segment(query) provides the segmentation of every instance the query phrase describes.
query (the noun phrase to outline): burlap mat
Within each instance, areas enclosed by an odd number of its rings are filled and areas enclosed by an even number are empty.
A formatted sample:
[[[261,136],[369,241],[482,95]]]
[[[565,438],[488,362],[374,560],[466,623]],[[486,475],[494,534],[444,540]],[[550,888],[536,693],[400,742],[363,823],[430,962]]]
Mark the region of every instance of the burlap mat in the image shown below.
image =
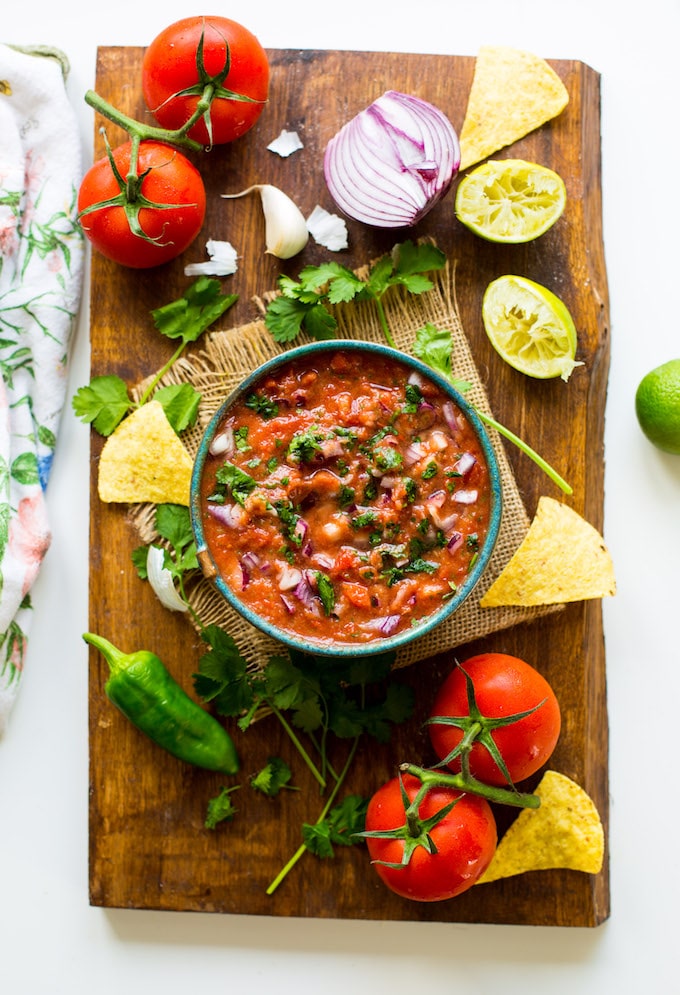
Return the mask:
[[[396,667],[405,666],[509,627],[560,610],[560,606],[480,608],[479,599],[496,578],[526,535],[530,522],[499,435],[493,430],[488,430],[499,464],[503,495],[503,514],[498,540],[488,568],[471,594],[454,615],[397,652]],[[163,383],[190,382],[203,396],[196,427],[183,434],[183,440],[192,457],[196,453],[207,422],[233,389],[260,364],[286,351],[274,340],[261,320],[240,327],[208,334],[202,351],[176,363]],[[455,302],[454,269],[448,265],[436,274],[433,290],[417,296],[393,287],[382,300],[396,347],[411,355],[417,330],[427,323],[451,332],[454,346],[452,364],[455,377],[473,385],[465,396],[480,410],[491,415],[487,396],[459,318]],[[282,653],[282,645],[250,625],[232,608],[212,584],[198,573],[187,585],[188,599],[204,625],[215,624],[230,632],[243,655],[253,667],[264,665],[272,655]],[[386,344],[375,307],[370,301],[339,306],[333,311],[338,321],[338,338],[359,339]],[[153,506],[136,506],[132,517],[144,543],[155,540]],[[294,344],[299,345],[312,340],[302,332]],[[257,302],[263,314],[266,299]]]

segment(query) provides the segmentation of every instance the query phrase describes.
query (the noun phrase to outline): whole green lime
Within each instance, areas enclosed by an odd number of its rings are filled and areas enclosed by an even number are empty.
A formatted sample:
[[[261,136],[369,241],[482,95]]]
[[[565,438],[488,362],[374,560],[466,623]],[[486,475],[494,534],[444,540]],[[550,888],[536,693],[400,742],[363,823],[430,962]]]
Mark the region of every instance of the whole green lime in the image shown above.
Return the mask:
[[[653,369],[643,377],[637,389],[635,399],[635,408],[640,427],[647,438],[658,448],[669,453],[680,454],[680,359],[673,359]]]

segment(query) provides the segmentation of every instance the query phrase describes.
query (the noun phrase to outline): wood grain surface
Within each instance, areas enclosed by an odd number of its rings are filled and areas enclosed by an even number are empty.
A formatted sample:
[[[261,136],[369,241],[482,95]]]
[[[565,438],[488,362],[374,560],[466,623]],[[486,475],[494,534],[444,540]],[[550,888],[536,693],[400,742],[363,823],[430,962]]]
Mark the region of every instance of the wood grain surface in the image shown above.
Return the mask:
[[[394,897],[371,871],[364,847],[345,848],[331,861],[306,855],[271,897],[264,890],[300,844],[301,823],[316,820],[323,803],[274,720],[264,719],[236,741],[244,762],[235,820],[210,831],[203,827],[207,802],[223,785],[219,776],[182,765],[143,737],[105,698],[106,666],[100,654],[91,649],[89,697],[90,765],[90,902],[97,906],[332,918],[596,926],[610,915],[608,861],[596,877],[572,871],[535,872],[477,887],[449,902],[421,904]],[[486,243],[463,229],[453,216],[453,191],[408,237],[431,235],[456,264],[458,307],[497,418],[529,442],[569,480],[575,493],[566,501],[598,528],[603,529],[603,430],[610,347],[607,287],[601,224],[599,75],[580,61],[550,61],[569,89],[570,103],[561,116],[503,153],[550,165],[564,177],[569,198],[565,214],[552,229],[533,244],[506,247]],[[178,261],[147,271],[126,270],[93,253],[91,279],[91,375],[117,373],[132,386],[159,367],[174,348],[154,328],[149,311],[178,297],[188,285],[183,264],[203,259],[206,238],[231,240],[241,255],[238,273],[225,281],[225,289],[240,295],[227,320],[234,327],[256,316],[252,298],[274,287],[279,271],[295,276],[305,264],[327,260],[329,253],[313,243],[286,265],[264,254],[264,223],[258,196],[227,202],[219,194],[239,191],[254,182],[270,182],[288,191],[307,215],[317,203],[335,211],[322,178],[322,154],[327,141],[344,122],[389,88],[416,94],[440,107],[460,130],[475,63],[472,57],[360,52],[269,50],[272,73],[270,102],[255,129],[234,145],[194,157],[206,180],[209,210],[201,237]],[[601,607],[598,601],[568,605],[564,611],[458,649],[459,660],[484,649],[515,653],[537,666],[553,684],[562,708],[564,730],[549,766],[573,778],[592,795],[607,829],[608,816],[606,676]],[[189,692],[202,646],[186,620],[164,610],[133,569],[130,554],[139,543],[124,506],[102,504],[97,497],[97,463],[103,440],[92,433],[89,627],[128,651],[144,648],[155,651]],[[480,318],[481,297],[488,282],[503,273],[520,273],[552,288],[571,309],[579,333],[578,366],[568,383],[531,381],[503,363],[488,344]],[[422,725],[435,688],[453,664],[445,655],[405,669],[398,677],[416,690],[417,714],[384,747],[372,743],[358,755],[346,791],[369,795],[405,760],[425,764],[432,760]],[[140,119],[144,114],[140,82],[141,48],[100,48],[95,89],[111,103]],[[269,799],[249,789],[246,779],[274,754],[289,758],[300,790]],[[387,250],[407,234],[372,230],[349,222],[350,249],[334,258],[355,267]],[[564,497],[528,459],[509,445],[508,453],[530,515],[542,494]],[[265,150],[283,128],[298,131],[306,147],[287,160]],[[112,146],[127,136],[98,116],[95,123],[97,154],[104,152],[99,129],[105,124]],[[512,816],[499,812],[500,831]]]

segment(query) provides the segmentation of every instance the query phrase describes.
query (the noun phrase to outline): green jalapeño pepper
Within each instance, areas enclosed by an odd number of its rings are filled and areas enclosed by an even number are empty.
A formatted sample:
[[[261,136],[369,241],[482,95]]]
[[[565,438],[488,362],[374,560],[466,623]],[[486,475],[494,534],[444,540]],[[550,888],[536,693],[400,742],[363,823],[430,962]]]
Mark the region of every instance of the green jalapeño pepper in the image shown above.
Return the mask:
[[[110,675],[105,685],[105,692],[113,704],[137,727],[156,743],[177,758],[193,765],[226,774],[235,774],[239,768],[239,760],[232,740],[222,725],[191,698],[172,677],[158,656],[146,650],[125,654],[99,635],[87,632],[82,638],[102,653],[110,667]]]

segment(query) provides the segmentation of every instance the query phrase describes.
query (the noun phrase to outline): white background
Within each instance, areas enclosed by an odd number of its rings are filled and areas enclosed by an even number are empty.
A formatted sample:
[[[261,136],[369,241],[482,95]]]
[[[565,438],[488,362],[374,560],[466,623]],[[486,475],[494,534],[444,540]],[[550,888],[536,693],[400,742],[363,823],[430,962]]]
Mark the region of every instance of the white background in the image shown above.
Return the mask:
[[[0,988],[9,995],[91,995],[263,990],[376,993],[411,990],[496,992],[601,993],[672,990],[680,880],[676,754],[680,682],[678,634],[680,456],[663,455],[642,438],[632,406],[637,383],[648,369],[680,354],[677,300],[680,215],[677,43],[680,36],[679,0],[571,0],[429,0],[425,5],[408,0],[343,0],[342,4],[280,0],[208,9],[187,0],[149,4],[120,0],[115,5],[68,0],[3,3],[0,40],[6,43],[59,45],[72,61],[68,89],[80,119],[85,164],[91,161],[92,117],[82,95],[93,86],[97,45],[145,45],[166,25],[187,14],[225,14],[247,25],[266,47],[363,49],[475,55],[480,44],[507,44],[551,58],[579,59],[601,73],[605,251],[611,300],[612,356],[606,425],[605,535],[617,570],[618,594],[604,604],[611,739],[610,749],[612,917],[598,929],[574,929],[317,921],[92,909],[87,902],[87,652],[80,635],[87,629],[89,431],[66,409],[48,495],[54,538],[34,591],[36,613],[22,690],[0,749]],[[89,379],[88,283],[73,356],[69,395]]]

